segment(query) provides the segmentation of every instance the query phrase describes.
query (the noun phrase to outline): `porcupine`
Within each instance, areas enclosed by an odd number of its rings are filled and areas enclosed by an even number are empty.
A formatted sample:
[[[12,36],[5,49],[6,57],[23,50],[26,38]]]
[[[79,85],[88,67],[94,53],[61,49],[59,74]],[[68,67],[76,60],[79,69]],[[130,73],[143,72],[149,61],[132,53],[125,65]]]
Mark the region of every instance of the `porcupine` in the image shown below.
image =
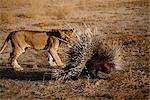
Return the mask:
[[[149,42],[149,36],[147,35],[141,35],[134,33],[116,33],[99,33],[93,36],[91,32],[92,31],[85,31],[80,33],[83,33],[79,35],[79,40],[73,44],[72,48],[70,49],[68,53],[70,57],[65,67],[62,69],[53,74],[55,78],[61,79],[65,79],[78,78],[81,73],[85,68],[90,75],[90,76],[94,78],[97,76],[97,71],[99,70],[103,71],[103,69],[101,68],[109,67],[108,69],[106,68],[106,73],[108,70],[108,74],[112,69],[120,70],[124,70],[132,68],[142,68],[145,66],[149,66],[149,56],[145,56],[146,53],[150,54],[149,51],[148,46],[149,48],[148,40]]]
[[[102,32],[98,32],[97,36],[94,36],[95,47],[97,52],[95,52],[91,59],[85,64],[88,66],[86,66],[92,77],[97,77],[97,72],[100,68],[101,71],[106,71],[106,73],[109,73],[113,71],[111,70],[122,70],[127,71],[132,69],[135,70],[141,69],[140,70],[148,71],[150,63],[150,44],[149,46],[150,40],[150,35],[145,34],[141,34],[132,32],[108,32],[106,33]]]
[[[103,51],[99,47],[100,43],[98,38],[97,40],[95,33],[92,33],[90,29],[89,28],[87,29],[82,31],[78,31],[76,34],[77,36],[76,40],[73,45],[68,52],[67,52],[69,56],[68,58],[69,58],[66,64],[63,69],[59,69],[52,71],[52,78],[59,79],[65,79],[63,80],[70,79],[74,79],[78,78],[83,71],[84,71],[92,78],[96,78],[97,76],[97,71],[99,70],[108,73],[110,73],[110,69],[112,65],[115,65],[112,62],[110,63],[107,62],[113,58],[114,57],[110,54],[114,52],[114,50],[110,50],[112,51],[108,53]]]
[[[67,52],[69,56],[69,58],[66,64],[63,69],[59,69],[52,72],[52,77],[58,79],[62,79],[66,80],[69,79],[73,79],[78,78],[85,67],[86,64],[88,60],[92,57],[94,53],[92,53],[96,50],[93,48],[95,48],[93,43],[93,39],[91,38],[93,38],[92,33],[90,30],[91,29],[87,29],[83,31],[81,31],[76,33],[76,42],[75,40],[72,46],[68,52]]]

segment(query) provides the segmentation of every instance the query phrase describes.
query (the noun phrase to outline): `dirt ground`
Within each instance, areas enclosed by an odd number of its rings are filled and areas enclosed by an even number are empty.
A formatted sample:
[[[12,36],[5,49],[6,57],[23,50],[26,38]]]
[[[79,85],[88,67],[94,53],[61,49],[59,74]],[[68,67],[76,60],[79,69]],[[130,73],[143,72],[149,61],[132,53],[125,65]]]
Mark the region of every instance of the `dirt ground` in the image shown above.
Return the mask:
[[[141,69],[126,71],[118,71],[108,74],[101,73],[99,74],[101,77],[110,76],[106,79],[90,79],[86,76],[87,77],[82,77],[77,80],[63,81],[59,81],[51,80],[50,75],[47,73],[53,68],[49,66],[48,67],[47,54],[45,51],[39,51],[29,50],[19,58],[19,63],[23,66],[25,70],[21,72],[17,72],[13,71],[9,64],[9,53],[11,52],[11,48],[7,48],[3,54],[0,54],[0,99],[3,100],[30,100],[34,99],[55,100],[116,100],[150,100],[150,81],[149,68],[145,70]],[[16,30],[26,29],[31,30],[49,30],[53,28],[70,28],[69,25],[76,29],[76,26],[82,26],[83,22],[91,27],[95,28],[100,32],[114,32],[131,32],[137,34],[146,35],[150,34],[149,25],[150,27],[149,16],[149,0],[8,0],[0,0],[0,47],[2,45],[9,32]]]

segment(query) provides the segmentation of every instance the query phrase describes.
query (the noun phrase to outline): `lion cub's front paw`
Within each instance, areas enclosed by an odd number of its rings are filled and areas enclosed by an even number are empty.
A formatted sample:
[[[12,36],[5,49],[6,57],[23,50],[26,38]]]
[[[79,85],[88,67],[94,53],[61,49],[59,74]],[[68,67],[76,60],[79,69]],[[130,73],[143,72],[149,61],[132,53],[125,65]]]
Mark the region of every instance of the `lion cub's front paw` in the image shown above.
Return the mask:
[[[49,62],[49,65],[53,67],[57,66],[58,65],[54,62]]]
[[[49,62],[49,65],[53,67],[58,66],[64,66],[64,64],[63,63],[59,64],[57,64],[54,62]]]
[[[23,68],[20,66],[17,66],[13,67],[15,71],[23,71]]]

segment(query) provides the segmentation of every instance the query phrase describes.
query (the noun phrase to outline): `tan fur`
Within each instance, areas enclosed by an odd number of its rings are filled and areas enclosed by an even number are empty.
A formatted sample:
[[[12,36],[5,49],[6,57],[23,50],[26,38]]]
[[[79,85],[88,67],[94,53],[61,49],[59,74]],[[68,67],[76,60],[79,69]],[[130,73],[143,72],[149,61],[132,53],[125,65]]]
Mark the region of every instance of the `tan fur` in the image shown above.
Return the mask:
[[[23,68],[18,64],[17,59],[27,48],[38,49],[43,49],[48,50],[48,54],[49,60],[50,65],[54,65],[55,63],[59,66],[62,66],[63,64],[57,52],[57,50],[59,46],[60,42],[64,42],[68,44],[71,43],[71,39],[73,35],[73,30],[63,30],[57,29],[59,30],[43,31],[32,31],[28,30],[14,31],[9,34],[4,43],[0,51],[1,54],[7,46],[9,40],[11,41],[12,45],[12,50],[13,48],[11,55],[11,66],[17,71],[23,70]],[[53,62],[53,58],[54,60],[55,62]]]

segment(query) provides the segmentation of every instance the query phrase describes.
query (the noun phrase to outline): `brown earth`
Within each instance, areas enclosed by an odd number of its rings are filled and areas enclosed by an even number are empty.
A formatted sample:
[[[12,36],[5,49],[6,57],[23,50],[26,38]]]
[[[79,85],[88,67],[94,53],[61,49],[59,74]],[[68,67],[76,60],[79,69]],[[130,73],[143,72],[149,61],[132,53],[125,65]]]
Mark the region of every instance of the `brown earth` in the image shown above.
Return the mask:
[[[129,32],[136,34],[145,35],[150,35],[149,20],[149,0],[70,0],[27,0],[0,0],[0,47],[10,31],[25,29],[34,30],[48,30],[52,28],[70,28],[69,25],[75,28],[78,26],[82,26],[83,22],[93,28],[95,28],[100,32],[124,33]],[[119,71],[113,72],[109,74],[100,73],[99,76],[102,77],[109,76],[109,78],[103,79],[90,79],[87,77],[83,77],[78,79],[74,81],[72,80],[64,82],[65,81],[60,81],[50,80],[50,77],[48,73],[53,67],[48,66],[47,55],[45,51],[39,51],[29,50],[19,58],[19,63],[26,69],[21,72],[14,72],[10,66],[8,61],[11,48],[7,48],[4,54],[0,54],[0,100],[32,99],[63,100],[77,100],[75,99],[84,100],[146,100],[150,99],[150,90],[149,86],[150,81],[149,70],[149,63],[146,71],[145,69],[141,69],[125,71]],[[63,48],[60,48],[60,52]]]

